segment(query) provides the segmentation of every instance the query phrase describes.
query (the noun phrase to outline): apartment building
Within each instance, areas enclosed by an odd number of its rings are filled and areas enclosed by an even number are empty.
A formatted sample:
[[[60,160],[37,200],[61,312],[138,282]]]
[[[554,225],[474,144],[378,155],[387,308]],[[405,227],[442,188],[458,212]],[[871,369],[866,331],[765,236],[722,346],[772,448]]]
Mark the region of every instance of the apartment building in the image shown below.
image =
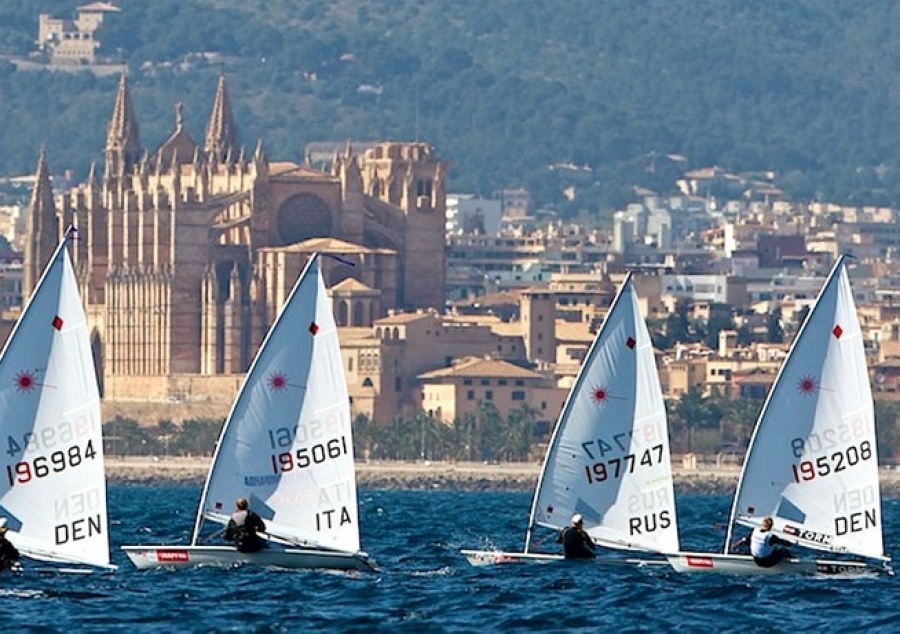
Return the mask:
[[[557,386],[552,375],[547,375],[526,369],[506,361],[487,359],[470,359],[451,367],[421,374],[417,377],[422,386],[422,409],[442,421],[449,424],[456,420],[462,420],[468,416],[476,417],[481,403],[490,403],[496,408],[500,416],[507,417],[514,411],[526,406],[534,410],[539,421],[555,421],[568,391]]]

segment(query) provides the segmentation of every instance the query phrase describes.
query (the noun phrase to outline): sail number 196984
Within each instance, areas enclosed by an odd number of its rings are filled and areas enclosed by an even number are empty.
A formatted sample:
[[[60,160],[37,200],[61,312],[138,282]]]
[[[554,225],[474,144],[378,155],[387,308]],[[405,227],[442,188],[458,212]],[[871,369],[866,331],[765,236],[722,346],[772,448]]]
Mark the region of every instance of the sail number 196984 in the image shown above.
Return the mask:
[[[54,473],[60,473],[69,469],[77,467],[85,461],[96,458],[97,454],[92,441],[88,441],[83,449],[80,445],[76,444],[60,450],[54,451],[48,456],[44,455],[28,460],[19,461],[13,465],[6,465],[7,478],[10,486],[27,483],[36,478],[40,479]]]

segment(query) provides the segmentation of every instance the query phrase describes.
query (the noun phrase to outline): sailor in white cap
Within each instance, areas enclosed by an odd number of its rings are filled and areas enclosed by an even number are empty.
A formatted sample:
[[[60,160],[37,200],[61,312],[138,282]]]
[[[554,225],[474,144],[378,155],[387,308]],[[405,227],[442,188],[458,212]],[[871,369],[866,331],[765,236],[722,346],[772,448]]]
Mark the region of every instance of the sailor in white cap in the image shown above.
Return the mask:
[[[581,514],[575,513],[571,519],[571,525],[563,530],[560,535],[559,540],[563,545],[565,557],[568,559],[590,559],[596,556],[594,551],[595,545],[589,534],[585,531],[583,518]]]

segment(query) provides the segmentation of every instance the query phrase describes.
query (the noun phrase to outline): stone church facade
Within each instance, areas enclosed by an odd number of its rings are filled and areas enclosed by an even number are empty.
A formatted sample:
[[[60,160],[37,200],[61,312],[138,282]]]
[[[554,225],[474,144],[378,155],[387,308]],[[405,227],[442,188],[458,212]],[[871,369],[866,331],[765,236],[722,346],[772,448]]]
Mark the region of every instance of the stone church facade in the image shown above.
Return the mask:
[[[67,224],[73,223],[79,231],[71,250],[92,333],[92,344],[105,397],[115,400],[184,398],[190,400],[230,398],[306,261],[314,251],[338,256],[323,259],[324,282],[333,290],[336,317],[340,326],[366,327],[393,309],[443,309],[446,262],[444,230],[447,164],[425,143],[380,143],[357,156],[349,144],[334,156],[329,171],[316,170],[311,163],[271,162],[259,142],[251,155],[240,148],[224,76],[220,78],[204,141],[200,145],[186,132],[179,104],[173,134],[154,152],[142,149],[127,79],[122,75],[108,132],[103,176],[93,165],[88,180],[54,199],[45,156],[41,153],[28,218],[23,294],[29,294]]]

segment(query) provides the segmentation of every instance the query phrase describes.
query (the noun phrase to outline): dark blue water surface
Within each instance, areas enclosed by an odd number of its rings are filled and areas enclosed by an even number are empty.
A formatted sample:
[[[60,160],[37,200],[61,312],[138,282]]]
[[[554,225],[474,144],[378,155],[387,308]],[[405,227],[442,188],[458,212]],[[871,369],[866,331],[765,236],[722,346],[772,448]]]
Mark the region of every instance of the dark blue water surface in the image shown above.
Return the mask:
[[[459,553],[459,548],[521,548],[530,500],[528,493],[509,493],[362,491],[359,499],[364,547],[383,568],[380,574],[351,576],[335,573],[263,570],[258,568],[137,571],[117,548],[122,543],[188,543],[199,490],[182,487],[112,487],[109,498],[114,560],[120,570],[110,575],[41,577],[0,575],[0,620],[6,632],[126,631],[145,632],[469,632],[740,632],[869,631],[900,632],[900,609],[897,605],[900,577],[852,579],[784,577],[763,579],[708,575],[680,575],[663,571],[570,562],[543,566],[470,567]],[[679,505],[683,547],[720,550],[729,502],[727,497],[686,497]],[[900,504],[894,499],[884,503],[887,551],[900,553]],[[556,550],[551,538],[546,549]]]

